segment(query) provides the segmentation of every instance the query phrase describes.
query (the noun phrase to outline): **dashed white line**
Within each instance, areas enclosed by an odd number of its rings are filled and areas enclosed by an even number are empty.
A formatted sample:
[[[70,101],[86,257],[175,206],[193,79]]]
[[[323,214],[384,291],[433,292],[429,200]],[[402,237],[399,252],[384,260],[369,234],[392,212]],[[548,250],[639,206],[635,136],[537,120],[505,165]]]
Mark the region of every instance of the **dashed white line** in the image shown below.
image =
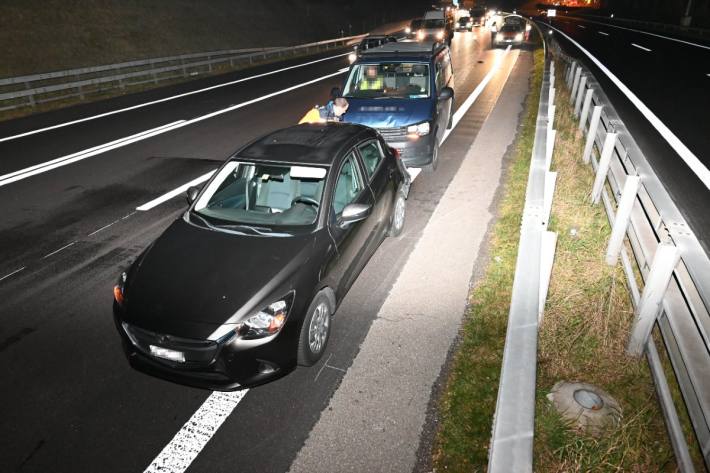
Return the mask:
[[[0,277],[0,281],[2,281],[26,269],[24,266],[2,277]]]
[[[598,33],[605,36],[609,36],[609,34],[605,32],[601,31],[598,31]]]
[[[70,243],[46,255],[41,258],[41,259],[45,259],[50,257],[72,246],[78,242],[76,241],[74,241]]]
[[[664,123],[615,75],[594,56],[576,41],[568,35],[557,28],[550,26],[583,52],[626,96],[675,151],[706,187],[710,190],[710,171]]]
[[[705,49],[710,50],[710,46],[708,46],[679,39],[645,31],[641,30],[634,29],[611,24],[599,22],[591,20],[577,18],[576,21],[583,21],[607,27],[620,29],[630,31],[660,38],[688,45]]]
[[[87,237],[90,237],[110,227],[121,220],[122,219],[118,219],[114,221],[92,232],[87,235]]]
[[[181,473],[186,470],[234,409],[244,397],[248,390],[233,392],[213,392],[146,469],[144,473]]]
[[[577,25],[577,27],[584,29],[586,29],[586,26],[581,25]]]
[[[38,129],[2,138],[0,138],[0,143],[68,126],[113,115],[120,113],[145,107],[212,90],[237,84],[243,82],[275,74],[289,70],[306,66],[338,58],[345,56],[350,53],[345,53],[300,64],[279,69],[216,85],[189,92],[168,97],[100,114],[59,124]]]
[[[182,193],[187,191],[188,188],[202,183],[208,180],[213,175],[215,171],[210,171],[210,172],[192,180],[171,191],[136,208],[137,211],[147,211],[165,202]]]
[[[631,43],[631,45],[639,49],[643,50],[647,52],[651,52],[652,50],[643,46],[639,45],[635,43]]]

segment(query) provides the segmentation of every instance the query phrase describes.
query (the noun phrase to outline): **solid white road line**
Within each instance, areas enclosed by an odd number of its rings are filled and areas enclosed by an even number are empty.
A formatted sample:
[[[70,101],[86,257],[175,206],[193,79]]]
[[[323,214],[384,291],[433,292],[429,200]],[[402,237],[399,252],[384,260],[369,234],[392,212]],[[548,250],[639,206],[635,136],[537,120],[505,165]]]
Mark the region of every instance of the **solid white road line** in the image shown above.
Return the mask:
[[[609,36],[609,34],[605,32],[601,31],[598,31],[598,33],[605,36]]]
[[[164,98],[116,110],[46,127],[2,138],[0,138],[0,143],[68,126],[113,115],[120,113],[145,107],[216,89],[233,85],[243,82],[264,77],[286,71],[338,58],[345,56],[350,53],[345,53],[300,64],[283,68],[268,72],[200,89],[193,91]]]
[[[171,191],[136,208],[137,211],[147,211],[165,202],[182,193],[187,191],[188,188],[202,183],[208,180],[213,175],[215,171],[211,171]]]
[[[581,25],[577,25],[579,28],[586,29],[586,26]]]
[[[171,130],[180,126],[186,120],[181,120],[142,132],[91,148],[74,153],[3,175],[0,175],[0,187],[36,175],[106,152]]]
[[[491,69],[465,101],[454,114],[452,128],[446,131],[441,140],[442,145],[455,128],[463,116],[470,108],[486,86],[490,81],[495,73],[499,68],[503,58],[507,55],[511,48],[510,44],[502,53],[498,55]],[[163,203],[184,192],[190,187],[197,185],[209,179],[214,172],[211,172],[197,178],[171,191],[136,208],[136,210],[145,211],[149,210]],[[422,169],[416,168],[412,168],[408,170],[413,182],[419,174]]]
[[[566,34],[557,28],[551,27],[566,38],[577,47],[618,87],[675,151],[708,189],[710,189],[710,171],[687,147],[637,96],[594,56],[576,41]]]
[[[2,281],[24,270],[27,267],[22,267],[2,277],[0,277],[0,281]]]
[[[452,128],[446,131],[443,136],[440,144],[443,144],[450,134],[456,127],[461,119],[465,115],[493,77],[500,67],[503,59],[507,55],[511,49],[511,44],[500,54],[498,54],[492,67],[483,79],[461,105],[453,115],[453,119]]]
[[[188,120],[182,120],[111,142],[49,161],[7,174],[0,176],[0,187],[10,183],[14,182],[63,166],[118,148],[199,122],[274,97],[341,74],[348,69],[344,68],[330,74],[305,82],[235,105],[201,116]]]
[[[641,46],[635,43],[631,43],[631,45],[635,47],[645,51],[647,52],[651,52],[652,50],[648,48]]]
[[[710,46],[708,46],[679,39],[658,34],[636,29],[618,26],[616,25],[590,20],[578,18],[576,18],[577,20],[604,26],[614,28],[630,31],[660,38],[688,45],[705,49],[710,50]]]
[[[249,390],[244,390],[233,392],[213,392],[178,432],[146,469],[144,473],[181,473],[185,471],[235,408],[244,397]]]
[[[41,259],[45,259],[50,257],[72,246],[78,242],[76,241],[74,241],[70,243],[46,255],[41,258]]]

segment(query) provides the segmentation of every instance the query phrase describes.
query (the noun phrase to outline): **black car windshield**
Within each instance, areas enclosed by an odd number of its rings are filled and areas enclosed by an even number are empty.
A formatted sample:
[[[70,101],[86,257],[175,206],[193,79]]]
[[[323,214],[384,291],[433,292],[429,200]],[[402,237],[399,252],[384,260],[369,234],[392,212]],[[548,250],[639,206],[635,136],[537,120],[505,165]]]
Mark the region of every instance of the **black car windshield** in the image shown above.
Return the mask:
[[[506,24],[501,27],[500,31],[503,32],[519,32],[522,30],[521,26],[514,24]]]
[[[286,227],[311,225],[315,222],[322,197],[327,170],[321,167],[290,165],[251,163],[230,160],[219,172],[195,203],[194,211],[201,216],[228,223],[220,226],[241,225],[254,225]]]
[[[429,65],[424,63],[412,63],[390,62],[392,63],[368,64],[357,64],[352,68],[344,89],[344,96],[350,98],[368,98],[372,99],[397,98],[426,98],[430,96],[429,77]]]
[[[431,29],[444,28],[445,26],[445,21],[441,19],[435,19],[431,20],[425,20],[423,23],[422,27],[425,29]]]
[[[470,21],[470,17],[461,17],[459,20],[459,24],[466,24]]]

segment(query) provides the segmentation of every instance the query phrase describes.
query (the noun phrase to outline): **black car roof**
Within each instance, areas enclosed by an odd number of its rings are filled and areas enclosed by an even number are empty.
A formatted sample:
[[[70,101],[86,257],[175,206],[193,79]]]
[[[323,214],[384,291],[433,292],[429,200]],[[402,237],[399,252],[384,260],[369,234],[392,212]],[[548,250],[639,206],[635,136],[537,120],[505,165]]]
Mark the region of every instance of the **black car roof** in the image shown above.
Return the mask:
[[[235,153],[234,159],[248,159],[254,161],[282,162],[297,164],[312,164],[326,166],[330,166],[341,151],[356,140],[377,136],[375,131],[362,125],[347,123],[327,122],[329,123],[303,124],[289,127],[272,132],[254,141]]]

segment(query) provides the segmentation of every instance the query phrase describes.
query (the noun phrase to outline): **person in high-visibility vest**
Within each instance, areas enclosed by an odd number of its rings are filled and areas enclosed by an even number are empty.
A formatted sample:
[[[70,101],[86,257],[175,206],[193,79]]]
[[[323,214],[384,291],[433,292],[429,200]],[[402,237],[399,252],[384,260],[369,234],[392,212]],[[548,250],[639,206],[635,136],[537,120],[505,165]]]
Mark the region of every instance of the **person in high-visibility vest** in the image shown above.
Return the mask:
[[[368,66],[365,71],[365,77],[358,85],[359,90],[381,90],[384,88],[384,84],[382,76],[378,74],[378,70],[377,66]]]
[[[329,121],[342,121],[342,117],[347,110],[349,105],[346,99],[342,97],[338,97],[321,107],[317,106],[310,110],[303,116],[299,122],[299,124],[306,123],[323,123]]]

